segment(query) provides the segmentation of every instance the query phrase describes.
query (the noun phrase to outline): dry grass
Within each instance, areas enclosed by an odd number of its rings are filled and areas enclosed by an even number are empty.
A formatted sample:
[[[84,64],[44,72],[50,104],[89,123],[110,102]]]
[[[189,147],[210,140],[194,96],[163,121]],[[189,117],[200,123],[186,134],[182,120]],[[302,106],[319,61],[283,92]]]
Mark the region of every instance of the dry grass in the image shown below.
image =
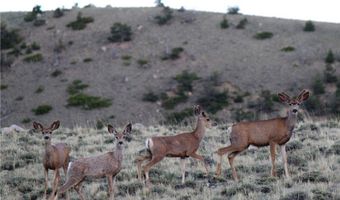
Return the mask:
[[[133,126],[132,139],[126,146],[123,164],[124,168],[117,177],[115,195],[121,199],[334,199],[339,198],[340,175],[340,137],[339,133],[340,127],[338,119],[320,122],[305,122],[298,124],[295,134],[287,146],[289,161],[289,169],[292,176],[291,180],[284,179],[281,157],[277,159],[278,178],[269,177],[270,171],[269,148],[251,148],[236,158],[236,167],[242,181],[238,183],[232,181],[229,165],[224,162],[223,169],[223,178],[217,179],[213,177],[216,163],[212,154],[217,148],[226,145],[228,136],[223,129],[228,125],[222,125],[208,130],[199,151],[203,155],[210,160],[210,177],[204,177],[203,166],[194,160],[187,159],[187,180],[184,185],[180,185],[181,179],[178,159],[168,158],[158,164],[151,170],[150,175],[153,186],[148,192],[136,178],[136,169],[133,160],[137,152],[142,149],[146,138],[155,135],[167,135],[183,131],[190,130],[190,127],[174,127],[154,126],[146,127],[139,125]],[[17,134],[1,134],[1,156],[0,193],[1,199],[40,199],[43,193],[44,183],[41,160],[41,155],[43,151],[43,147],[41,135],[37,133],[33,134],[19,133]],[[112,149],[114,140],[105,129],[99,130],[83,127],[71,129],[62,128],[54,133],[53,142],[65,141],[72,147],[71,155],[75,158],[92,155],[97,155]],[[93,181],[85,181],[83,190],[88,199],[107,199],[107,184],[106,179],[98,179]],[[78,199],[76,192],[72,190],[70,195],[74,199]],[[50,181],[53,175],[50,171]]]

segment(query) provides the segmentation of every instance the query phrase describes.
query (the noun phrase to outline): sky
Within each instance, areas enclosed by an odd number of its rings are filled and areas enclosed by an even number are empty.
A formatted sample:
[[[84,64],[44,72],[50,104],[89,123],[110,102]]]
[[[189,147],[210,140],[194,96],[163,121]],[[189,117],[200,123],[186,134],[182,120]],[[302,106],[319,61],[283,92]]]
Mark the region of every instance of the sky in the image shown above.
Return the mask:
[[[289,19],[310,20],[314,21],[340,23],[340,0],[208,0],[161,0],[165,5],[174,8],[178,8],[183,7],[188,10],[194,10],[224,13],[226,13],[229,7],[238,6],[242,14],[283,18]],[[11,11],[31,11],[35,5],[41,5],[41,10],[53,10],[59,7],[72,8],[77,2],[79,7],[82,7],[89,4],[92,4],[98,7],[103,7],[110,5],[113,7],[155,7],[155,0],[97,0],[95,1],[83,0],[14,0],[6,1],[2,0],[0,12]]]

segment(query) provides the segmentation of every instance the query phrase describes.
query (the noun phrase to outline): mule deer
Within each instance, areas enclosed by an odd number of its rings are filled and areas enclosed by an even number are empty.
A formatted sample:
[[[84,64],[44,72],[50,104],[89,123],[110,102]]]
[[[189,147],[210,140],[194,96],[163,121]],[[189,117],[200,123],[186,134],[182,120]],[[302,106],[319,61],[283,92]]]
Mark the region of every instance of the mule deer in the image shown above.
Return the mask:
[[[271,171],[271,176],[276,176],[275,160],[275,156],[276,145],[280,145],[282,157],[284,165],[284,169],[286,177],[290,177],[288,170],[287,157],[285,148],[285,144],[289,141],[292,135],[295,124],[296,124],[299,106],[302,102],[308,99],[310,94],[308,90],[303,90],[297,98],[291,98],[283,92],[278,94],[280,101],[289,105],[286,117],[258,121],[246,122],[241,122],[233,125],[231,129],[230,141],[231,143],[228,147],[220,148],[216,153],[221,157],[217,165],[216,173],[217,177],[221,175],[221,170],[222,156],[228,153],[228,158],[234,180],[238,181],[238,177],[233,162],[235,157],[240,153],[251,145],[259,147],[270,145],[271,162],[272,166]]]
[[[147,184],[149,184],[149,171],[152,166],[159,162],[165,157],[179,157],[181,166],[182,178],[182,183],[186,182],[185,181],[185,158],[190,157],[200,160],[204,165],[206,170],[206,174],[208,174],[208,169],[207,165],[204,161],[204,158],[196,152],[205,133],[205,128],[211,126],[210,120],[204,111],[203,113],[198,105],[194,107],[194,112],[197,117],[197,121],[196,128],[191,132],[182,133],[177,135],[171,136],[158,136],[150,138],[146,140],[146,147],[145,154],[138,156],[135,160],[137,167],[138,179],[142,181],[142,163],[145,161],[149,161],[145,166],[144,164],[143,169]]]
[[[55,192],[58,186],[60,179],[60,177],[59,168],[63,168],[65,175],[66,175],[67,168],[69,160],[69,154],[71,150],[71,148],[65,144],[64,143],[60,143],[52,145],[51,142],[52,132],[57,129],[58,129],[60,125],[60,121],[54,121],[49,128],[44,128],[40,123],[34,122],[33,121],[33,125],[34,129],[41,131],[42,134],[45,141],[45,151],[43,157],[43,161],[45,180],[45,185],[44,198],[46,198],[46,196],[48,185],[48,171],[49,169],[54,170],[54,178],[52,194]]]
[[[82,158],[69,163],[67,174],[67,179],[65,184],[59,188],[59,190],[55,193],[55,197],[52,199],[57,199],[58,193],[63,193],[73,187],[76,191],[81,199],[83,200],[84,198],[81,192],[81,185],[85,178],[98,178],[107,177],[108,181],[108,193],[110,198],[113,199],[113,178],[119,173],[122,168],[124,141],[125,137],[131,132],[132,126],[130,122],[121,133],[117,132],[111,125],[108,125],[108,133],[114,133],[116,140],[116,147],[115,151],[110,152],[97,156]]]

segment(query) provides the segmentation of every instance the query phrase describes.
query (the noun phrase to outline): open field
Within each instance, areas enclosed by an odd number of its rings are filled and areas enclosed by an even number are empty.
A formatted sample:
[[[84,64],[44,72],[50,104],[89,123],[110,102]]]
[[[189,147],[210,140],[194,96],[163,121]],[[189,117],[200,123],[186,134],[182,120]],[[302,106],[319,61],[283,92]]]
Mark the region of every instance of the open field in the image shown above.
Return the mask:
[[[210,164],[210,176],[205,178],[203,167],[199,162],[187,158],[187,174],[186,183],[182,186],[179,159],[167,158],[150,170],[150,178],[153,185],[150,191],[145,190],[142,183],[136,179],[136,168],[133,160],[137,152],[143,148],[145,139],[154,135],[169,135],[184,131],[192,130],[190,126],[185,127],[173,126],[151,126],[145,127],[140,124],[134,124],[130,142],[127,142],[124,154],[123,169],[117,176],[115,188],[115,196],[120,199],[234,199],[340,199],[340,121],[335,119],[324,121],[315,121],[309,120],[299,123],[295,130],[295,134],[287,144],[289,170],[293,179],[289,180],[284,178],[284,172],[281,157],[277,159],[278,178],[269,177],[271,167],[268,147],[258,149],[254,148],[249,149],[236,158],[235,165],[241,180],[238,184],[232,180],[230,168],[224,158],[222,179],[213,178],[216,162],[212,152],[229,143],[229,136],[226,132],[227,124],[220,124],[216,127],[208,129],[198,152],[205,157]],[[43,139],[40,133],[28,133],[23,132],[10,134],[0,133],[1,149],[0,195],[2,200],[19,199],[41,199],[44,189],[44,181],[42,161],[43,145]],[[77,127],[73,129],[63,128],[57,129],[53,135],[52,144],[61,141],[68,143],[72,149],[71,156],[75,158],[100,154],[113,148],[114,137],[107,132],[106,127],[100,130],[84,127]],[[83,185],[83,192],[88,199],[107,199],[107,180],[103,178],[92,181],[85,181]],[[71,199],[78,199],[76,192],[71,190]],[[62,172],[62,182],[64,182],[64,176]],[[52,179],[51,171],[48,178]]]

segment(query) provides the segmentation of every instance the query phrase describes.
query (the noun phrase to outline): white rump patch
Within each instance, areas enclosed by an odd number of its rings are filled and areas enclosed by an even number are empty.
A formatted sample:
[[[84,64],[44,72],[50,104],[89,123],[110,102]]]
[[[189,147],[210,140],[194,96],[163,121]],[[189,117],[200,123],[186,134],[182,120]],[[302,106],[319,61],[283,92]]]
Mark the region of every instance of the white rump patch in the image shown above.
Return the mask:
[[[69,162],[67,170],[68,173],[71,167],[72,162]]]
[[[152,146],[153,146],[153,142],[151,138],[150,138],[145,141],[145,145],[147,149],[151,150]]]

